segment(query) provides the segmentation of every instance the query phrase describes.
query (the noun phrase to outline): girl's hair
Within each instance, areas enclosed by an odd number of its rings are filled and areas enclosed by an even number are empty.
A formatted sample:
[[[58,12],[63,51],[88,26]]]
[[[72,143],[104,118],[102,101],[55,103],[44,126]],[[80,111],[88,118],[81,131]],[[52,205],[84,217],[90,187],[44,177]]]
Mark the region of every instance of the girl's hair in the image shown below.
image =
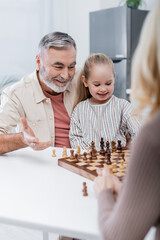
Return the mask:
[[[132,67],[132,83],[131,100],[137,100],[137,111],[141,117],[142,110],[147,106],[150,107],[150,112],[149,116],[151,117],[160,107],[160,2],[159,0],[155,7],[148,15],[145,21],[142,31],[139,43],[134,56]]]
[[[76,94],[79,96],[76,100],[74,106],[74,107],[80,102],[87,99],[92,97],[89,91],[88,87],[86,88],[83,83],[82,80],[82,76],[84,76],[87,81],[90,76],[90,73],[92,69],[93,66],[96,65],[101,64],[105,64],[110,66],[113,72],[113,76],[115,77],[114,65],[112,61],[109,57],[104,54],[99,53],[97,54],[91,54],[86,60],[84,64],[84,66],[78,78],[78,86],[77,91],[81,94]]]

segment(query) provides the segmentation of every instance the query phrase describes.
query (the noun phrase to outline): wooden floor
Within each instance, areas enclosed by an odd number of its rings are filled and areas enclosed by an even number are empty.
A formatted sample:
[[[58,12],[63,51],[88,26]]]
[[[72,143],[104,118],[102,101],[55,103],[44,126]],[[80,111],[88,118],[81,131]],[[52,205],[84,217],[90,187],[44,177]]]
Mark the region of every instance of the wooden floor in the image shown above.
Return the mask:
[[[41,231],[26,229],[28,228],[17,227],[4,224],[0,224],[0,240],[43,240],[43,234]],[[58,235],[56,234],[50,233],[49,236],[49,240],[58,240]]]

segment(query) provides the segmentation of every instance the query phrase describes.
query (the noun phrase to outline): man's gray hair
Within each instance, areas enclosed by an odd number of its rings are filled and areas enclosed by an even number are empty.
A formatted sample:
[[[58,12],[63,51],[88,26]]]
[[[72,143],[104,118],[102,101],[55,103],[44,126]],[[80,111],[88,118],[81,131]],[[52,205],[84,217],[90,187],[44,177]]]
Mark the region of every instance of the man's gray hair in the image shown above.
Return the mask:
[[[76,44],[72,37],[66,33],[60,32],[52,32],[54,33],[50,33],[44,36],[41,40],[38,47],[39,48],[39,52],[43,51],[43,50],[56,47],[57,48],[69,48],[73,46],[75,49],[76,51]]]

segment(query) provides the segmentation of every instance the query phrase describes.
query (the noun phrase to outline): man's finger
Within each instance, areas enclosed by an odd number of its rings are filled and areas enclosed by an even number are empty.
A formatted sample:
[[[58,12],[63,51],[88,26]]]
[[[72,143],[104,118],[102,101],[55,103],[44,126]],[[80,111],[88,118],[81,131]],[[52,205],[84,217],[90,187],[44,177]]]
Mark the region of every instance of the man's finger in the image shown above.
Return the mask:
[[[53,142],[51,141],[47,141],[49,142],[34,142],[30,143],[30,147],[34,149],[35,150],[42,150],[47,148],[53,145]]]
[[[25,118],[20,118],[20,120],[22,124],[24,130],[28,128],[28,126],[27,122]]]

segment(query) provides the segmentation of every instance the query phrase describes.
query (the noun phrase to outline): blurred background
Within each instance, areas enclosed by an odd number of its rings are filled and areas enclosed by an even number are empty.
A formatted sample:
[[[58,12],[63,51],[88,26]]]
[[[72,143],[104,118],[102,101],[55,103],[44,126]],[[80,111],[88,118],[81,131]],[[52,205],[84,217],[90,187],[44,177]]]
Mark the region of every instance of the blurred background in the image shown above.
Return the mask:
[[[35,67],[35,56],[37,52],[37,47],[39,42],[43,35],[53,31],[61,31],[69,33],[75,40],[77,44],[78,53],[77,54],[77,65],[81,66],[88,55],[90,50],[89,37],[89,12],[95,11],[108,8],[116,7],[120,5],[120,0],[54,0],[0,0],[0,71],[0,75],[22,74],[32,72]],[[145,0],[141,7],[141,8],[149,11],[158,0]]]

